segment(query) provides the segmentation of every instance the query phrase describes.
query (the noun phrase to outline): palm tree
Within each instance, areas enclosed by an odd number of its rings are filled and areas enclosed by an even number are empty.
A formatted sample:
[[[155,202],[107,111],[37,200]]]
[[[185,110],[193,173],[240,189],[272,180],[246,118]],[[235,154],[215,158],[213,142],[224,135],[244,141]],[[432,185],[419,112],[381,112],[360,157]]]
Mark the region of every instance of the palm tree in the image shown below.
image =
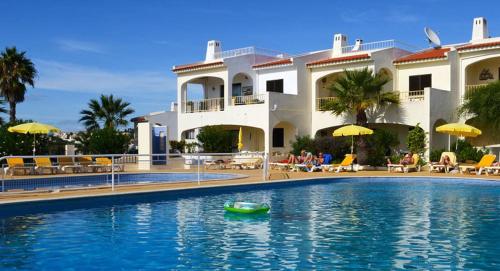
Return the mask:
[[[349,114],[355,116],[357,125],[366,127],[368,122],[367,110],[383,107],[392,104],[399,104],[399,96],[393,92],[383,92],[381,88],[390,80],[382,73],[374,73],[367,67],[360,70],[345,70],[344,75],[336,79],[329,89],[335,94],[336,98],[327,103],[324,107],[325,110],[330,111],[337,116],[344,114]],[[366,159],[366,143],[363,137],[358,138],[358,163],[364,163]]]
[[[83,110],[79,113],[83,116],[79,119],[86,127],[89,130],[100,129],[102,123],[103,128],[116,128],[120,126],[126,126],[128,123],[126,117],[135,112],[130,106],[130,103],[124,101],[120,98],[115,99],[113,95],[105,96],[107,95],[101,95],[99,100],[91,99],[88,104],[88,109]]]
[[[498,115],[500,111],[500,81],[497,81],[481,87],[466,95],[463,105],[459,109],[459,114],[464,117],[472,117],[472,121],[476,123],[476,124],[485,128],[488,127],[496,129],[500,129],[500,119]]]
[[[0,58],[0,95],[4,97],[9,104],[10,108],[9,114],[10,116],[10,122],[15,122],[16,118],[16,104],[24,101],[27,85],[34,87],[34,79],[37,74],[37,72],[32,61],[25,56],[25,52],[18,52],[15,46],[10,48],[6,48],[4,52],[1,53]]]
[[[0,100],[0,113],[7,113],[7,111],[4,107],[5,100],[1,99]],[[1,116],[0,118],[0,125],[3,125],[4,124],[4,120]]]

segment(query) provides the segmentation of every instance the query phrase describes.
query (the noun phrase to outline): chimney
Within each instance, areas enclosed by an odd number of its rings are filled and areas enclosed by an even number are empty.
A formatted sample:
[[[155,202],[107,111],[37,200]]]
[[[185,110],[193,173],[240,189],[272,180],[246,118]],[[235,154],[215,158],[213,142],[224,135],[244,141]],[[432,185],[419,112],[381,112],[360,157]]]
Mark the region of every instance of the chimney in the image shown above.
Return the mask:
[[[488,28],[487,24],[487,20],[483,17],[477,17],[479,18],[474,18],[473,25],[472,37],[471,42],[476,41],[478,41],[489,38]]]
[[[210,61],[220,58],[221,46],[221,42],[216,40],[210,40],[207,45],[206,56],[205,61]]]
[[[334,56],[343,54],[342,53],[342,48],[346,46],[347,46],[347,36],[343,34],[336,34],[334,35],[333,48],[333,54]]]

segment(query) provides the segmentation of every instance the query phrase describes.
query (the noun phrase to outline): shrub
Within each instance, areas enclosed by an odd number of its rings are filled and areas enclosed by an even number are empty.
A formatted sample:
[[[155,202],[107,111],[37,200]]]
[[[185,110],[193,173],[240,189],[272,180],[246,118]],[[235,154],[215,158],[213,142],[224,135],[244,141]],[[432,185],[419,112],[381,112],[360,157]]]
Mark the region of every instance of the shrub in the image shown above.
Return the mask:
[[[309,136],[310,135],[307,135],[303,136],[296,136],[295,141],[291,142],[292,147],[292,151],[291,152],[295,155],[300,155],[300,150],[305,150],[313,152],[314,150],[314,139]]]
[[[422,157],[426,149],[426,133],[418,124],[408,133],[407,140],[408,149],[413,153],[418,154]]]
[[[127,152],[128,148],[131,138],[129,134],[119,131],[113,128],[106,128],[102,129],[96,129],[91,131],[81,132],[78,134],[77,139],[80,142],[77,145],[78,150],[82,153],[95,154],[119,154]]]
[[[386,164],[387,157],[391,155],[393,151],[392,150],[399,145],[399,141],[396,133],[390,131],[384,130],[375,130],[373,134],[369,136],[366,136],[368,155],[366,163],[372,166],[382,166]]]
[[[13,155],[32,155],[33,145],[33,135],[29,134],[23,134],[8,132],[9,127],[32,121],[17,120],[15,123],[8,123],[0,126],[0,156]],[[57,154],[64,154],[64,145],[67,143],[63,139],[49,135],[37,134],[36,137],[36,154],[40,155]]]
[[[445,149],[438,149],[436,150],[432,150],[430,153],[429,157],[430,161],[437,162],[439,162],[441,158],[441,154],[447,150]]]
[[[212,153],[227,153],[232,152],[235,139],[231,131],[225,130],[220,126],[204,126],[201,130],[197,136],[198,142],[199,140],[201,146],[205,152]]]
[[[178,151],[182,153],[185,151],[186,143],[187,142],[183,139],[180,141],[173,140],[169,142],[171,150],[171,152]]]
[[[459,162],[464,162],[467,160],[472,160],[478,162],[487,151],[478,150],[468,142],[464,140],[459,140],[456,152],[457,158]]]

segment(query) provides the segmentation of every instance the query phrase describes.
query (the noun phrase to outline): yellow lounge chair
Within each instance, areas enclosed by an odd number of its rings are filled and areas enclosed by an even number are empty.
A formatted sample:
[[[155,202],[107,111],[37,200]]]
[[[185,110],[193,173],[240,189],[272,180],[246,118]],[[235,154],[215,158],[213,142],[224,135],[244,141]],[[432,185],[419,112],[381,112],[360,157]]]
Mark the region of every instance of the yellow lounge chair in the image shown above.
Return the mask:
[[[457,164],[457,160],[456,155],[454,152],[444,152],[441,154],[440,161],[442,161],[446,155],[447,156],[450,158],[450,165],[445,165],[436,163],[434,164],[430,164],[429,169],[430,172],[434,171],[439,172],[442,170],[440,169],[444,169],[444,172],[448,173],[450,168],[455,168]]]
[[[354,171],[353,164],[354,160],[356,159],[356,155],[354,154],[346,154],[344,159],[343,160],[340,164],[337,164],[327,165],[330,166],[328,170],[330,171],[334,171],[338,173],[344,170],[348,171],[349,170]]]
[[[413,163],[408,165],[398,164],[388,164],[388,172],[391,172],[391,168],[393,170],[400,168],[402,172],[407,173],[411,170],[420,171],[420,165],[418,165],[420,158],[418,154],[413,154],[412,159],[413,157]]]
[[[44,170],[49,170],[51,174],[56,174],[59,168],[58,166],[53,165],[49,157],[36,157],[35,159],[34,157],[35,165],[36,163],[35,169],[39,174],[43,174]]]
[[[469,173],[476,172],[477,175],[481,175],[482,171],[486,169],[484,168],[491,167],[496,158],[496,155],[490,154],[485,154],[481,159],[478,164],[472,165],[459,166],[460,170],[462,174],[465,172]]]
[[[4,173],[7,174],[10,172],[11,177],[12,176],[14,175],[16,170],[21,171],[25,174],[28,173],[26,172],[32,173],[34,169],[32,166],[25,166],[23,158],[19,158],[15,157],[17,158],[7,158],[7,165],[9,166],[4,169]]]
[[[59,157],[58,156],[57,161],[60,171],[67,173],[67,170],[71,169],[72,172],[78,172],[84,167],[75,163],[72,157],[68,157],[64,156],[63,157]]]

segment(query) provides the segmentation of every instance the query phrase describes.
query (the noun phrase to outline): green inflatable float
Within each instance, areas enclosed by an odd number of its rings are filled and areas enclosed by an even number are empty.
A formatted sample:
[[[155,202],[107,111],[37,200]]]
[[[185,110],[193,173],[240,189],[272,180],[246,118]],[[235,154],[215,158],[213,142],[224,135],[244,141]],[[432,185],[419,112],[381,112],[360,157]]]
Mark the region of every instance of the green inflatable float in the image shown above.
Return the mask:
[[[270,206],[268,204],[264,203],[259,203],[261,204],[256,203],[244,202],[237,202],[229,201],[224,204],[224,209],[229,212],[244,214],[262,214],[266,213],[270,210]]]

